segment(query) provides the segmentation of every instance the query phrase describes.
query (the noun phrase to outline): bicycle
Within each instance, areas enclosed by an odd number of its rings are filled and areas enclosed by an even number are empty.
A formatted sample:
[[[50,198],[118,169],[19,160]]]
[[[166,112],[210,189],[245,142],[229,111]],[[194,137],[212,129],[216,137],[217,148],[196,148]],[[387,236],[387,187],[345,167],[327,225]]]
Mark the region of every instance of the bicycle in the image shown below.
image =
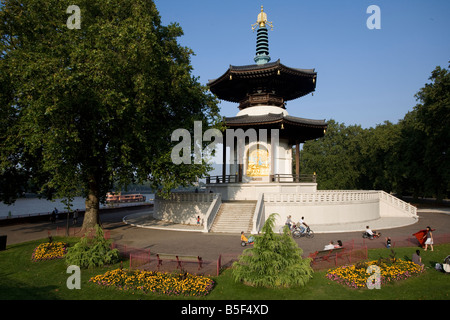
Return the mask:
[[[314,233],[313,230],[310,229],[310,227],[308,227],[302,232],[303,231],[299,228],[301,227],[295,227],[295,228],[292,232],[293,237],[296,238],[304,237],[308,238],[312,238],[314,237]]]
[[[254,243],[254,238],[255,237],[251,236],[247,239],[247,241],[242,240],[242,237],[241,240],[241,246],[244,247],[248,245],[253,245]]]
[[[246,241],[248,242],[244,241],[241,241],[241,246],[244,247],[248,245],[253,245],[254,243],[254,241]]]
[[[381,233],[378,233],[371,235],[366,232],[363,232],[362,236],[364,239],[368,239],[372,240],[380,237],[381,235]]]

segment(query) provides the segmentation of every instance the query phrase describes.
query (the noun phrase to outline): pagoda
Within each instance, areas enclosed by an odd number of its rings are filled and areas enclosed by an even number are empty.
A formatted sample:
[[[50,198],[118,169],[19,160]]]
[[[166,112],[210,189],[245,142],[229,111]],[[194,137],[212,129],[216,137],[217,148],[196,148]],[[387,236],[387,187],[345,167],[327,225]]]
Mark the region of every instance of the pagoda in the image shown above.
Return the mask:
[[[225,117],[224,122],[227,129],[241,129],[245,131],[253,128],[258,134],[263,128],[270,132],[276,132],[276,142],[272,136],[264,141],[259,141],[255,144],[247,143],[243,153],[234,152],[230,159],[226,157],[226,146],[230,146],[230,141],[226,141],[225,135],[224,144],[222,176],[212,177],[206,181],[210,184],[229,183],[263,183],[286,182],[315,182],[315,176],[300,175],[299,150],[299,145],[307,140],[316,139],[324,136],[327,126],[325,120],[315,120],[302,118],[289,115],[286,109],[286,103],[314,92],[316,87],[317,74],[314,69],[305,69],[293,68],[283,65],[279,60],[272,62],[269,54],[268,25],[273,31],[273,24],[267,20],[267,16],[261,5],[261,11],[258,15],[256,24],[252,25],[253,30],[257,29],[256,54],[254,58],[255,64],[240,66],[231,65],[223,75],[216,79],[209,81],[208,85],[210,89],[219,99],[237,103],[239,111],[235,117]],[[293,157],[293,145],[296,149],[295,156],[295,175],[292,171]],[[227,165],[229,165],[229,175],[227,175]]]
[[[417,209],[384,191],[376,190],[317,190],[315,174],[300,174],[299,144],[309,140],[323,137],[327,128],[326,121],[308,119],[292,116],[286,111],[286,103],[314,92],[316,87],[317,75],[314,69],[289,68],[278,60],[272,63],[269,53],[268,26],[273,27],[262,7],[256,22],[252,27],[257,33],[255,64],[242,66],[232,66],[219,78],[209,81],[209,89],[220,99],[237,103],[239,110],[236,116],[224,118],[226,134],[222,134],[223,156],[222,174],[206,178],[206,192],[174,192],[168,200],[156,197],[151,222],[155,219],[194,226],[203,232],[238,233],[242,232],[256,234],[260,232],[267,217],[273,213],[277,213],[274,231],[278,231],[285,223],[286,217],[291,216],[294,222],[304,218],[314,232],[336,232],[363,231],[367,225],[377,230],[408,225],[418,222]],[[146,221],[142,226],[147,227],[147,221],[139,215],[138,220]]]

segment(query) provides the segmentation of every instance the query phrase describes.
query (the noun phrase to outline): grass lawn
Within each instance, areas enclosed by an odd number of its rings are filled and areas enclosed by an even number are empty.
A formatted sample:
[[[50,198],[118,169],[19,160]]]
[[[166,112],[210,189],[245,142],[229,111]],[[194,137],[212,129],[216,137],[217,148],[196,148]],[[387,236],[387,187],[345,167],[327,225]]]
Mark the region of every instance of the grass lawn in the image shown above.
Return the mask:
[[[387,300],[449,300],[450,286],[450,275],[438,272],[433,268],[437,262],[441,263],[446,256],[450,254],[450,244],[438,245],[434,246],[434,252],[421,250],[422,259],[428,269],[422,275],[392,284],[382,286],[380,290],[357,289],[351,289],[325,278],[326,270],[314,273],[313,277],[305,287],[285,289],[270,289],[249,287],[233,281],[230,270],[227,270],[217,277],[213,277],[216,283],[215,287],[208,296],[199,298],[187,297],[174,297],[137,292],[123,291],[113,288],[101,287],[88,281],[91,277],[119,267],[120,263],[105,268],[81,269],[81,290],[69,290],[66,285],[66,281],[71,274],[66,273],[67,266],[64,259],[35,262],[31,261],[32,252],[40,243],[47,242],[47,238],[41,240],[7,246],[7,250],[0,252],[0,300],[98,300],[153,300],[157,299],[198,300],[322,300],[330,299],[335,300],[374,300],[378,299]],[[417,248],[395,248],[396,257],[405,260],[410,260],[412,254]],[[376,259],[389,256],[391,250],[383,249],[369,250],[369,259]],[[53,241],[64,241],[72,245],[77,242],[79,238],[70,238],[56,237]],[[128,267],[127,260],[122,265]]]

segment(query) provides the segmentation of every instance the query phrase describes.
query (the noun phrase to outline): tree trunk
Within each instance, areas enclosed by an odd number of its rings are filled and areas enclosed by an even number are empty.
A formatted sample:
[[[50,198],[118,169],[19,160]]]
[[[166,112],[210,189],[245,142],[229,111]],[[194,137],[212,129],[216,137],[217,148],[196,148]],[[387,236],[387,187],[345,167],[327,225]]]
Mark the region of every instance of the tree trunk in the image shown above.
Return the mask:
[[[97,186],[95,182],[91,182],[89,185],[90,189],[89,194],[85,201],[85,213],[83,221],[82,230],[83,233],[91,229],[95,228],[96,225],[100,223],[99,214],[99,194]]]

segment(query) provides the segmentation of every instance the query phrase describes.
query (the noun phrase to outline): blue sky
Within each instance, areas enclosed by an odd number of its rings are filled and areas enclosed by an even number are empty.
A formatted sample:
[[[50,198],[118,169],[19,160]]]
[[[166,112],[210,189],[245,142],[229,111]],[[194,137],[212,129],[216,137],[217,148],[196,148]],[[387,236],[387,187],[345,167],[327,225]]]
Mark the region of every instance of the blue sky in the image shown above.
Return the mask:
[[[222,75],[230,65],[241,65],[254,64],[253,58],[256,50],[256,32],[251,31],[251,24],[255,23],[262,4],[275,29],[269,32],[269,44],[272,61],[279,59],[286,66],[296,68],[315,68],[318,74],[316,93],[288,102],[287,111],[294,116],[315,119],[333,119],[347,125],[359,124],[364,128],[373,127],[387,120],[395,123],[416,105],[415,93],[426,84],[432,71],[437,66],[448,68],[450,57],[450,0],[318,0],[314,1],[298,0],[240,0],[223,1],[213,0],[155,0],[164,25],[178,21],[185,34],[178,39],[181,44],[192,49],[196,54],[192,57],[193,75],[198,76],[203,84]],[[365,12],[370,5],[377,5],[381,11],[381,30],[369,30],[365,22],[371,15]],[[220,102],[222,116],[235,116],[238,110],[236,103]]]

